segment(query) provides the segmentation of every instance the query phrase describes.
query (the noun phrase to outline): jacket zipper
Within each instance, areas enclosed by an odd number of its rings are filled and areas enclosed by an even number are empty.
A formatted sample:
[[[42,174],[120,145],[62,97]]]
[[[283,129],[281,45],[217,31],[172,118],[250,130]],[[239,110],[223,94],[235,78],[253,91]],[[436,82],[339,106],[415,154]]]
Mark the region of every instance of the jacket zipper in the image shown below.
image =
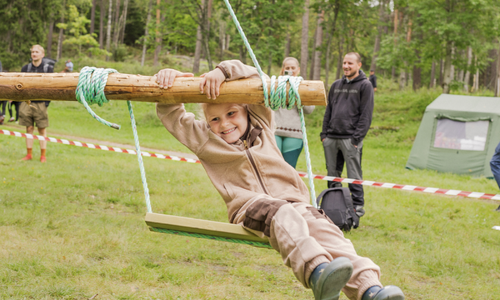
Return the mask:
[[[259,173],[254,160],[248,148],[244,151],[246,152],[251,164],[254,169],[254,170],[257,175],[258,180],[265,194],[269,194],[265,188],[261,177]],[[245,145],[246,147],[246,142]]]

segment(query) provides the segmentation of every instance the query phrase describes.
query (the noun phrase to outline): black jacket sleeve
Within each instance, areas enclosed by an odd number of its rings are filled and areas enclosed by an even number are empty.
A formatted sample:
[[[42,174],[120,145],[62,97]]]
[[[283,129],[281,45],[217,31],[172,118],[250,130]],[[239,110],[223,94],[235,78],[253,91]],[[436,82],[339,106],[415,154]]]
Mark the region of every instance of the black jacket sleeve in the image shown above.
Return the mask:
[[[367,133],[369,129],[371,124],[373,111],[374,107],[374,93],[373,88],[371,84],[368,80],[365,80],[360,90],[360,116],[354,133],[351,139],[352,145],[357,145],[363,140]]]
[[[330,121],[331,117],[332,105],[334,93],[334,83],[331,87],[328,95],[327,104],[325,112],[324,117],[322,128],[322,133],[321,131],[320,136],[321,140],[325,139],[327,136],[327,131]]]

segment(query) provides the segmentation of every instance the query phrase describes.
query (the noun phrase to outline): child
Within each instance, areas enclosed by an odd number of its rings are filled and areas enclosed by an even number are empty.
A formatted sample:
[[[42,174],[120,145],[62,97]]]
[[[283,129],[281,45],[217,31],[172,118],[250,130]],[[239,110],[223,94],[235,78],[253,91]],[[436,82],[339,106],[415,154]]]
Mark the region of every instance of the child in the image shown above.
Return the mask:
[[[345,238],[340,230],[327,218],[323,212],[311,206],[307,188],[292,166],[284,161],[276,145],[274,137],[273,112],[268,108],[258,105],[248,105],[224,103],[203,105],[206,122],[196,120],[194,114],[186,112],[182,104],[157,104],[157,114],[164,126],[182,143],[197,155],[212,182],[227,205],[229,222],[239,224],[261,236],[267,236],[273,248],[280,253],[286,265],[291,267],[297,279],[307,288],[313,289],[315,299],[338,299],[341,290],[351,299],[373,300],[390,299],[403,300],[404,296],[399,288],[392,286],[383,287],[379,280],[381,269],[369,259],[357,255],[351,242]],[[199,90],[206,93],[208,99],[215,99],[219,94],[219,87],[223,82],[245,78],[258,77],[256,69],[235,60],[221,62],[215,70],[203,75]],[[160,88],[171,87],[176,77],[190,77],[194,75],[170,69],[163,69],[156,75]]]
[[[275,117],[276,127],[275,136],[277,145],[284,158],[291,166],[295,168],[300,154],[303,148],[302,131],[299,110],[295,107],[289,110],[285,108],[281,108],[275,112]],[[280,75],[300,76],[300,68],[298,60],[293,57],[286,57],[283,61]],[[315,106],[304,106],[303,110],[305,114],[310,114],[314,110]]]

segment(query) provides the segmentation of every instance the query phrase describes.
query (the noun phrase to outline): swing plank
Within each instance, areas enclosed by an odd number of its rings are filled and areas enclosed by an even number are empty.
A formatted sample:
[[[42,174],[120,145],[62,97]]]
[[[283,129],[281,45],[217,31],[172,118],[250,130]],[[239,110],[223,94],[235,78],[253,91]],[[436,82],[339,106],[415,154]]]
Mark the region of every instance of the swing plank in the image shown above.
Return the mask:
[[[174,104],[175,103],[243,103],[264,105],[263,88],[261,79],[257,78],[238,80],[223,83],[220,88],[220,95],[216,100],[207,99],[206,95],[200,93],[199,86],[201,78],[197,77],[185,78],[176,78],[172,87],[168,89],[160,89],[156,81],[156,76],[146,76],[117,73],[110,74],[104,91],[108,100],[125,100]],[[0,100],[26,101],[30,100],[65,101],[76,101],[75,91],[79,80],[79,73],[50,73],[46,74],[36,73],[0,73]],[[303,105],[313,105],[326,106],[326,95],[323,81],[313,81],[303,80],[298,89]],[[270,90],[270,80],[268,80],[268,90]]]
[[[220,237],[265,243],[268,243],[268,239],[260,237],[245,229],[241,225],[220,222],[183,217],[168,215],[153,213],[147,213],[145,219],[147,225],[153,228],[161,228],[191,233],[201,234]]]

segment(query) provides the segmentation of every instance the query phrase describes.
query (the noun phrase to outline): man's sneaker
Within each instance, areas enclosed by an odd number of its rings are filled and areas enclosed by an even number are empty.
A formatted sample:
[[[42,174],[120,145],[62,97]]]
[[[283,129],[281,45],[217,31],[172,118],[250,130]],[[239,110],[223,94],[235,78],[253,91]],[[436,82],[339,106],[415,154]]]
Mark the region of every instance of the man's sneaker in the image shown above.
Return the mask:
[[[315,300],[338,300],[342,289],[350,279],[353,271],[353,266],[349,259],[344,257],[339,257],[329,263],[320,264],[313,272],[310,277],[309,282],[314,294]]]
[[[43,163],[47,162],[46,161],[46,156],[41,156],[40,158],[40,162]]]
[[[16,118],[12,117],[7,121],[9,122],[13,122],[16,120],[14,119]]]
[[[5,117],[3,114],[1,117],[0,115],[0,125],[4,125],[3,124]]]
[[[361,218],[361,217],[365,215],[365,211],[363,206],[359,205],[358,205],[354,207],[354,209],[356,213],[357,216]]]
[[[500,206],[494,211],[496,211],[500,212]]]
[[[404,295],[400,288],[396,286],[392,286],[390,285],[383,288],[382,288],[378,286],[373,286],[368,289],[363,295],[361,300],[404,300]]]
[[[32,155],[30,154],[28,154],[23,158],[20,160],[25,161],[32,160]]]

